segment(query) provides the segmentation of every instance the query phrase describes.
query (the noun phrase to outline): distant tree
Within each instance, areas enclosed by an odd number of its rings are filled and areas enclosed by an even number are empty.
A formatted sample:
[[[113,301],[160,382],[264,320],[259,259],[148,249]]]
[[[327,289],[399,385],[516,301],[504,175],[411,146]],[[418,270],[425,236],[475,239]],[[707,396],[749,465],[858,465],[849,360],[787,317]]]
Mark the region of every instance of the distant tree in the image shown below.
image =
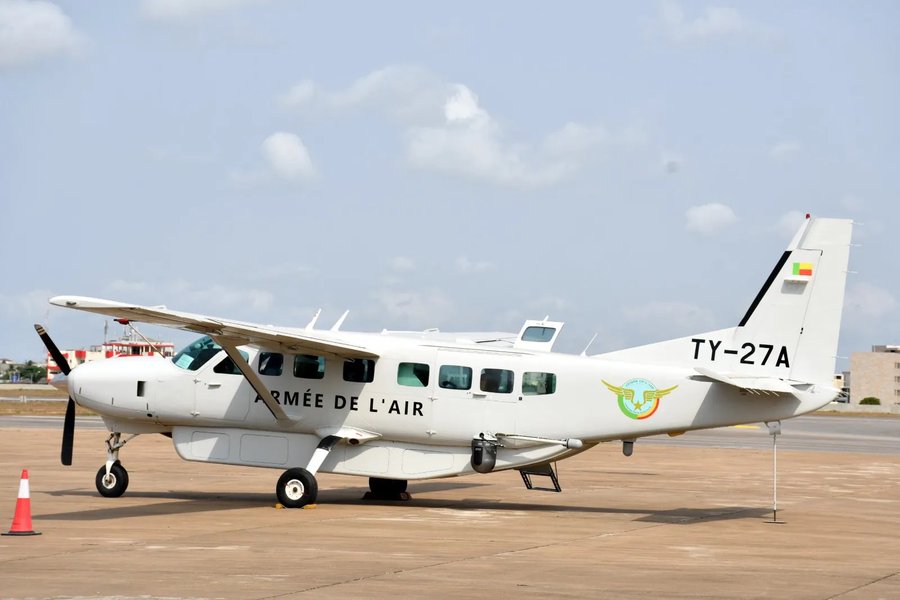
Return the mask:
[[[31,359],[17,369],[22,380],[29,380],[34,383],[46,378],[47,372],[46,367],[35,364]]]
[[[881,405],[880,399],[876,397],[865,397],[860,401],[860,405]]]

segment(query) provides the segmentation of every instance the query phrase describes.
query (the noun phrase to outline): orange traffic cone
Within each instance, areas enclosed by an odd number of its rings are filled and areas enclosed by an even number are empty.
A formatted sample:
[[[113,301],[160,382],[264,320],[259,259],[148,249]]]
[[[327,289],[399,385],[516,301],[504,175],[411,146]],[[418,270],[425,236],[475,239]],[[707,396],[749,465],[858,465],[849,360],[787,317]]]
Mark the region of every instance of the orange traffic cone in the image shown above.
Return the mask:
[[[1,535],[17,536],[40,535],[40,533],[33,531],[31,517],[29,485],[28,474],[27,470],[23,469],[21,477],[19,490],[16,508],[10,531]]]

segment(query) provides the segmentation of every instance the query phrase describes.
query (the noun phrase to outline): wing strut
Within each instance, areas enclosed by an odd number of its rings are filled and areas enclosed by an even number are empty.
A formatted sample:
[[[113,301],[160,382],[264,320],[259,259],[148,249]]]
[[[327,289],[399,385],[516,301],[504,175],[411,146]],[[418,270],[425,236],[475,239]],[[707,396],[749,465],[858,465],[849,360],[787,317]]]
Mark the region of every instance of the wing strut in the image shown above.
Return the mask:
[[[286,414],[259,377],[253,370],[237,349],[236,346],[223,337],[211,336],[225,351],[235,365],[260,397],[275,419],[280,423],[285,424],[290,422],[290,418]]]

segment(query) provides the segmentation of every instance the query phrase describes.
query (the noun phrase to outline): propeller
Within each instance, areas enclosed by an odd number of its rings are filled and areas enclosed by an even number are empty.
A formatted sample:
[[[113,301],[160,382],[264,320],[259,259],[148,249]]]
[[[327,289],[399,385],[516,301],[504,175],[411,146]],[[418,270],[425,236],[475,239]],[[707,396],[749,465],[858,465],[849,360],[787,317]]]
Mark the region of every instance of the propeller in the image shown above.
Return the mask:
[[[62,464],[68,466],[72,464],[75,418],[75,404],[74,399],[69,395],[64,422],[61,451],[61,460]],[[67,360],[60,351],[44,328],[39,324],[35,324],[34,327],[51,356],[64,376],[68,376],[71,370]]]

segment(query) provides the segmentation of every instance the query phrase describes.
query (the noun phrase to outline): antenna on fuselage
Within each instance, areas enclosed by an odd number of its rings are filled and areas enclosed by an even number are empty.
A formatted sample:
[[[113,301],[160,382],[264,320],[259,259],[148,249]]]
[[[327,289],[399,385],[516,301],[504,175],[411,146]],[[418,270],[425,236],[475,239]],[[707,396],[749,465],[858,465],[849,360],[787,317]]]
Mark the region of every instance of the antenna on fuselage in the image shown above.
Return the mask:
[[[584,349],[581,354],[582,357],[587,356],[587,351],[593,343],[598,335],[596,332],[587,345]]]
[[[317,311],[310,322],[306,325],[305,330],[309,331],[313,330],[314,326],[317,322],[320,315],[322,311],[321,307]]]
[[[338,331],[344,322],[348,315],[350,311],[346,310],[330,329],[332,331]]]

